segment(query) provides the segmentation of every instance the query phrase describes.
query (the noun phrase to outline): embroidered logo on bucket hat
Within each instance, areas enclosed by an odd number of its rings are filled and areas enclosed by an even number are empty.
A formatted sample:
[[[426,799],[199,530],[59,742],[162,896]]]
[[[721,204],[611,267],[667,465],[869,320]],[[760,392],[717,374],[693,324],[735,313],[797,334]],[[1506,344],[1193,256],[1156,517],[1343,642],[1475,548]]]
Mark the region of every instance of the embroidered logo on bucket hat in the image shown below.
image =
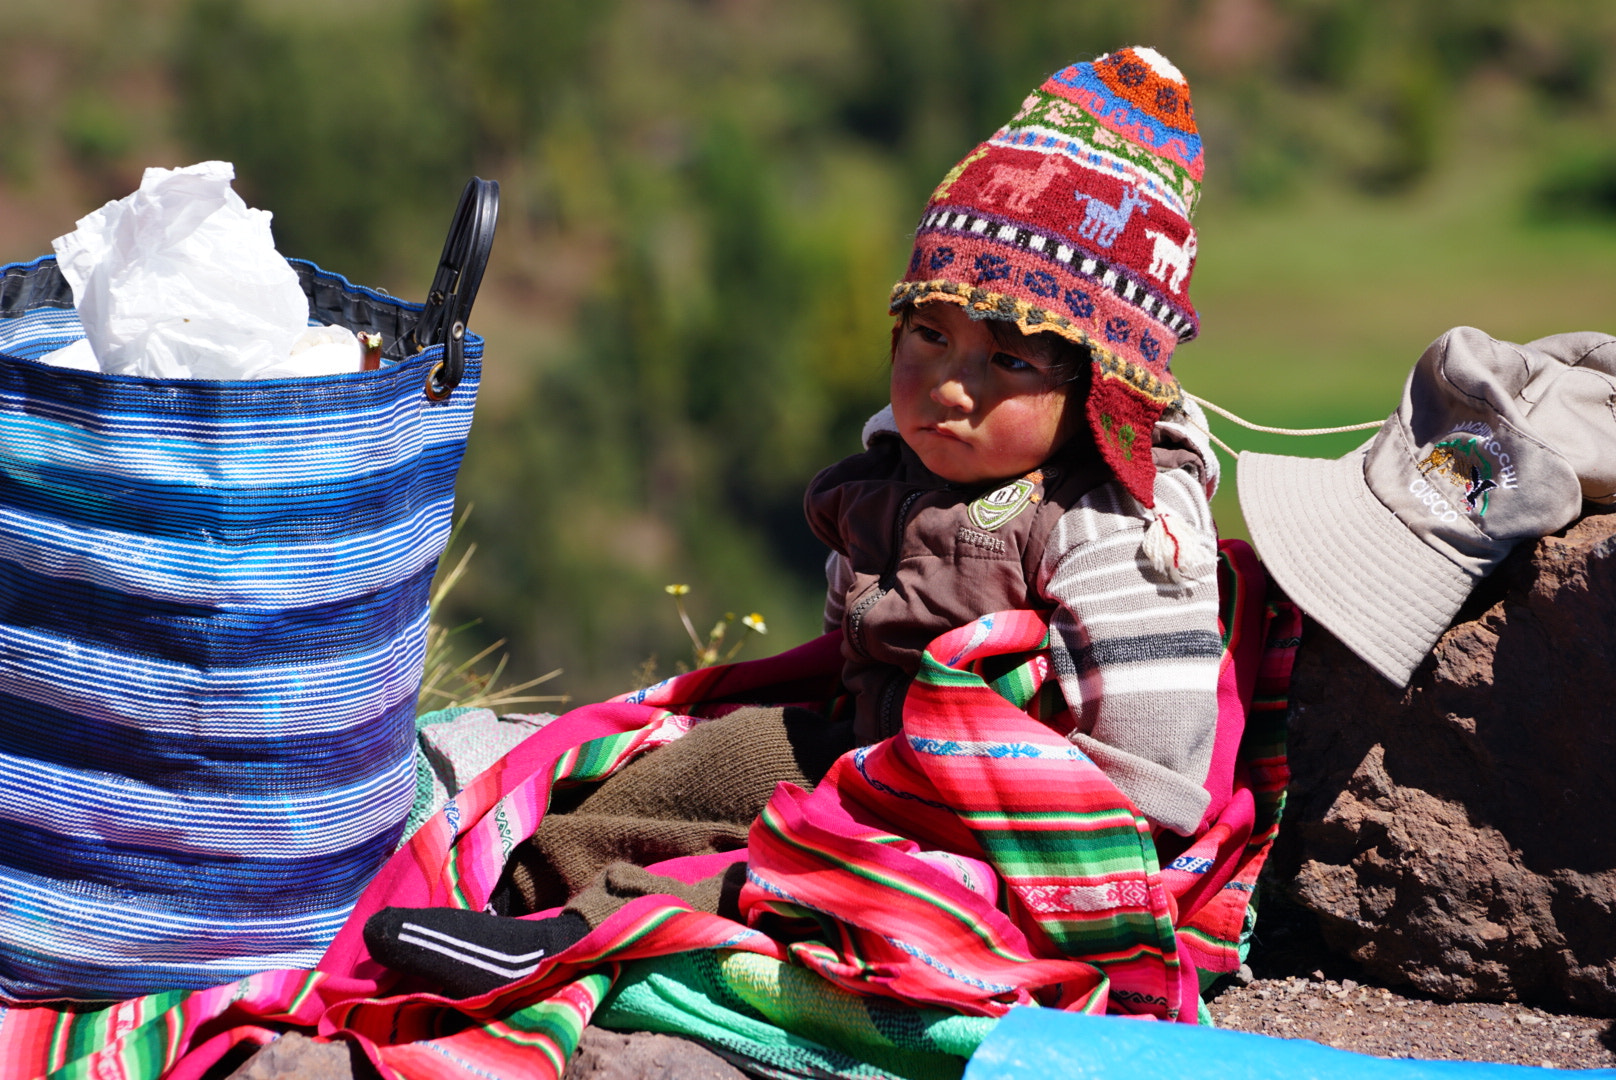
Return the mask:
[[[1404,685],[1453,619],[1477,580],[1491,572],[1518,543],[1561,530],[1579,515],[1584,501],[1616,502],[1616,337],[1588,332],[1557,335],[1522,345],[1499,341],[1471,327],[1451,329],[1424,351],[1405,384],[1401,404],[1375,437],[1357,450],[1336,460],[1241,453],[1237,481],[1241,505],[1254,545],[1279,585],[1310,615],[1395,684]]]

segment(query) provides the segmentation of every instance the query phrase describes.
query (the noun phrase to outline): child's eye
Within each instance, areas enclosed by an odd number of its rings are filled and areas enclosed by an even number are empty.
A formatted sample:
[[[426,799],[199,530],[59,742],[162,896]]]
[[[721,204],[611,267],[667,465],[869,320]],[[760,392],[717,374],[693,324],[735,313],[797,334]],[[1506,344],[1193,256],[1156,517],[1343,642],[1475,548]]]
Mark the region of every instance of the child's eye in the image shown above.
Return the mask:
[[[928,344],[937,345],[944,344],[946,339],[942,332],[924,324],[915,324],[911,329]]]
[[[1014,372],[1032,371],[1036,370],[1035,366],[1023,358],[1004,352],[998,352],[992,358],[992,362],[1003,369]]]

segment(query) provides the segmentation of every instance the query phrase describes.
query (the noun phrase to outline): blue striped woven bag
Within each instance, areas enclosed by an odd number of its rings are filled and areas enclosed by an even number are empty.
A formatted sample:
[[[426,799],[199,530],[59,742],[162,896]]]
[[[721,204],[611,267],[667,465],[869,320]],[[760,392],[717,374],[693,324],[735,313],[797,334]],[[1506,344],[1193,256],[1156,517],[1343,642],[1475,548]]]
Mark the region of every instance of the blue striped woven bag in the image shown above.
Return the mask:
[[[454,482],[472,417],[483,342],[459,333],[448,347],[464,354],[464,374],[452,391],[431,382],[447,352],[443,343],[403,357],[423,309],[294,260],[315,320],[384,335],[382,369],[342,376],[250,382],[160,380],[56,369],[34,359],[84,335],[54,258],[0,267],[0,829],[0,1000],[103,1000],[228,982],[260,969],[312,967],[373,874],[395,848],[414,794],[413,723],[425,645],[429,586],[451,527]]]

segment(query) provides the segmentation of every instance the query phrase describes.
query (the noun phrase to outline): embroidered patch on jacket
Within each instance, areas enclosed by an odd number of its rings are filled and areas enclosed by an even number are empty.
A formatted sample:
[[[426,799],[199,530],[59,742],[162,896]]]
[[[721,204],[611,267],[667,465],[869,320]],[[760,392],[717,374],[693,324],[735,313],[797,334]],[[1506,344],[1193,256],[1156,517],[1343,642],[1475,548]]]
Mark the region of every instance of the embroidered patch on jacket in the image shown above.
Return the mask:
[[[1016,517],[1029,505],[1038,501],[1037,487],[1042,478],[1041,474],[1034,473],[1005,485],[973,501],[968,507],[968,516],[972,524],[986,532],[995,531]]]

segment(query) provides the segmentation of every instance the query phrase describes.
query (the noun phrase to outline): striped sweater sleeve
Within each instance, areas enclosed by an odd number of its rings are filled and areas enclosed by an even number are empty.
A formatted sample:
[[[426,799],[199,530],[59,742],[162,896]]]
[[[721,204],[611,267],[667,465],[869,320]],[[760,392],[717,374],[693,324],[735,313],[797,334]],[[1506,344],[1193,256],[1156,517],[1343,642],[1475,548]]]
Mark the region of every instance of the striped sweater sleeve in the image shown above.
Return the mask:
[[[824,632],[829,633],[841,628],[845,613],[845,601],[847,593],[853,582],[853,573],[850,561],[839,552],[833,551],[827,556],[826,567],[827,590],[823,616]]]
[[[1215,737],[1221,640],[1217,622],[1216,535],[1202,482],[1185,468],[1158,472],[1155,506],[1179,543],[1180,581],[1154,569],[1141,550],[1149,514],[1115,482],[1098,487],[1062,516],[1050,538],[1037,583],[1043,596],[1057,607],[1052,619],[1053,665],[1077,725],[1070,737],[1154,824],[1188,836],[1197,826],[1210,799],[1204,787]]]

